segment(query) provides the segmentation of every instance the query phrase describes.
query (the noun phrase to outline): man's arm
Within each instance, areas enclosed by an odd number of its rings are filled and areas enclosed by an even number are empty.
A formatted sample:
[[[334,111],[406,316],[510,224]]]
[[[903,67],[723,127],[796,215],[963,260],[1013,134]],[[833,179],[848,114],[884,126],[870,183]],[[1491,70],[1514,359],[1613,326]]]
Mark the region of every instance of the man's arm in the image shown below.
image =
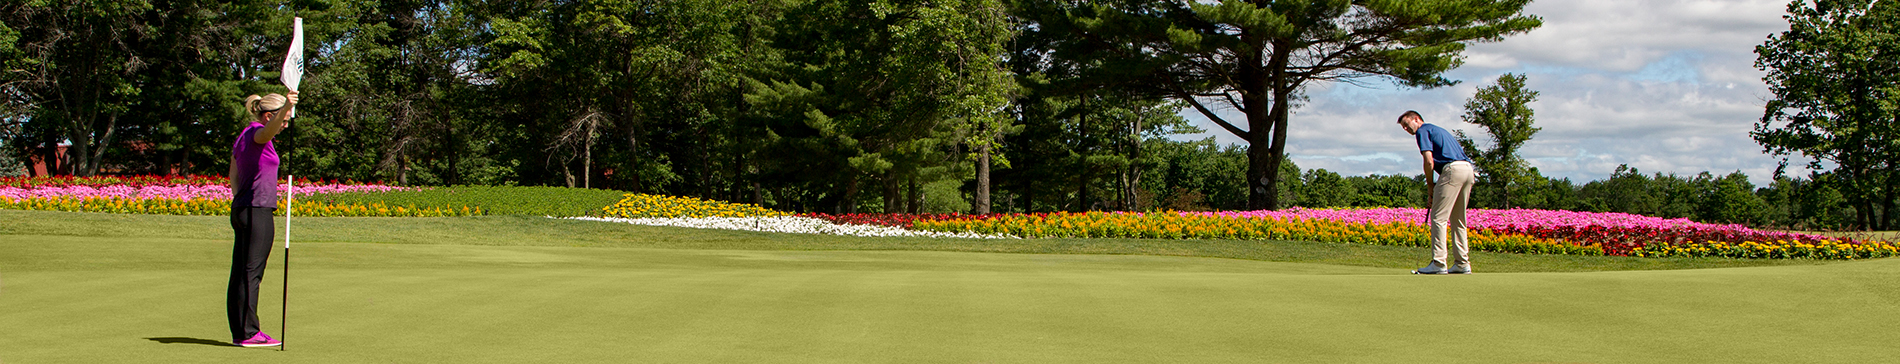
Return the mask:
[[[1427,185],[1427,190],[1425,196],[1425,207],[1431,208],[1431,200],[1433,192],[1432,188],[1434,184],[1433,151],[1420,151],[1423,158],[1423,171]]]

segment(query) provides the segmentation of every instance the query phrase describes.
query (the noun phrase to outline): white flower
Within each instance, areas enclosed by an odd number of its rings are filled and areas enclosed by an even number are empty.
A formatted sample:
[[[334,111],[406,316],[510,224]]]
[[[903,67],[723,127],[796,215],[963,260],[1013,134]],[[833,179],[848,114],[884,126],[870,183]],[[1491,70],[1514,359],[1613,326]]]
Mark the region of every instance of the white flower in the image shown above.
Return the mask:
[[[1013,236],[980,234],[967,232],[945,232],[915,231],[891,226],[839,224],[818,218],[787,216],[785,217],[741,217],[659,218],[572,217],[567,219],[626,223],[640,225],[771,232],[860,236],[875,237],[922,237],[988,239],[1017,239]]]

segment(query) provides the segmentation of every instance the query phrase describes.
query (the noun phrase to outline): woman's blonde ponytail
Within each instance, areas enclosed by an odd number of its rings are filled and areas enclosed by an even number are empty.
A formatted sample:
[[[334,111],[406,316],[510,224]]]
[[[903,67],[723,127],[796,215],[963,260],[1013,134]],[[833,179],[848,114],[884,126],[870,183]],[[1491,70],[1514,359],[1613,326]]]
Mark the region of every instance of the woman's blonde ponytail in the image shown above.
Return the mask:
[[[243,104],[247,112],[253,119],[253,121],[257,121],[262,111],[258,102],[263,98],[261,96],[253,94],[246,97]]]
[[[266,112],[275,111],[284,107],[287,102],[287,98],[282,95],[273,93],[268,95],[260,96],[254,94],[246,97],[244,103],[246,110],[252,117],[252,121],[259,122],[264,121],[262,114]]]

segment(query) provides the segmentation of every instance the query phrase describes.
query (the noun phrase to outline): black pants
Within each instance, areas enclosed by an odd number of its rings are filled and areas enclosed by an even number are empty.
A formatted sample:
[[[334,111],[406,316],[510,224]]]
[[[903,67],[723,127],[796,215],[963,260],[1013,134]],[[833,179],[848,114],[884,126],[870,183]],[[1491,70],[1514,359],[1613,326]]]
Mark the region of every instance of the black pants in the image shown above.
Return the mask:
[[[275,233],[273,215],[275,208],[263,207],[233,207],[231,217],[231,224],[235,234],[232,263],[227,294],[227,315],[234,342],[246,340],[261,331],[257,310],[259,288],[272,247]]]

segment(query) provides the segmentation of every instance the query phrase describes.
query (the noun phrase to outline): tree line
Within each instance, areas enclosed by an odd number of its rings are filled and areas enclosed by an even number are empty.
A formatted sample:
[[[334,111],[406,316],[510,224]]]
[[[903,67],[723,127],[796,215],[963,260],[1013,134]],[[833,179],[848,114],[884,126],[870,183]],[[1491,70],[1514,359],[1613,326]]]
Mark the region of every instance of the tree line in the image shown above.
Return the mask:
[[[1404,177],[1328,177],[1325,171],[1302,171],[1287,160],[1288,116],[1310,85],[1378,79],[1421,89],[1457,84],[1443,73],[1460,66],[1464,47],[1530,31],[1543,21],[1522,11],[1528,0],[1450,1],[1332,1],[785,0],[431,1],[303,0],[298,1],[108,0],[81,2],[26,1],[0,5],[0,170],[23,159],[64,160],[68,174],[224,173],[231,141],[247,120],[238,103],[245,94],[286,91],[274,83],[293,17],[304,17],[307,61],[299,117],[280,141],[288,173],[311,177],[383,181],[405,185],[559,185],[714,198],[800,211],[855,212],[1251,209],[1327,205],[1400,205]],[[1475,97],[1465,120],[1487,127],[1486,140],[1467,143],[1498,206],[1567,206],[1537,191],[1559,191],[1516,156],[1515,148],[1534,134],[1521,77],[1497,82],[1497,88],[1518,90],[1519,99]],[[1842,168],[1790,183],[1833,186],[1862,227],[1887,225],[1893,166],[1872,155],[1842,155]],[[1770,140],[1832,137],[1832,133],[1785,134],[1788,111],[1833,105],[1772,104],[1756,134],[1773,153],[1829,156],[1840,150]],[[1175,113],[1195,109],[1244,145],[1175,140],[1178,134],[1200,132]],[[1818,8],[1791,5],[1791,23],[1800,23],[1800,11],[1848,11],[1852,18],[1890,16],[1890,4],[1847,1]],[[1891,26],[1872,21],[1816,26],[1816,34],[1850,29],[1879,35]],[[1807,39],[1786,34],[1763,45],[1764,69],[1780,69],[1770,55],[1778,39]],[[1862,112],[1892,109],[1891,104],[1843,102]],[[1816,66],[1802,72],[1833,75],[1848,71]],[[1875,91],[1891,78],[1862,81]],[[1214,110],[1239,110],[1231,121]],[[1591,188],[1570,184],[1571,197]],[[1843,46],[1884,49],[1876,43]]]

